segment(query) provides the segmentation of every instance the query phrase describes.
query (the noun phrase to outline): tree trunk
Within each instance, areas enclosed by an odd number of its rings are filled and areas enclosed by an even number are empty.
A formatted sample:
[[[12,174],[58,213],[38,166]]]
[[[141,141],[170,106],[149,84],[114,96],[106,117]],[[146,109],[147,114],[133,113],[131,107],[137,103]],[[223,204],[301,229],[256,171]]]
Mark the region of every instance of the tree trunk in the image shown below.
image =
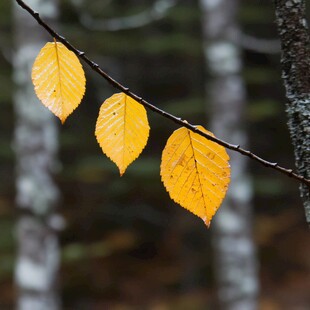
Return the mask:
[[[230,152],[232,174],[230,187],[222,206],[212,223],[214,256],[215,273],[218,289],[218,301],[221,309],[249,310],[257,308],[258,283],[257,274],[257,262],[255,254],[255,248],[252,237],[252,208],[251,204],[252,192],[252,186],[246,171],[247,159],[234,152]],[[242,64],[240,48],[233,43],[231,37],[239,35],[240,31],[237,21],[238,1],[234,0],[220,0],[216,1],[206,0],[200,0],[203,16],[204,52],[211,77],[207,82],[206,88],[212,111],[211,117],[212,121],[211,127],[215,134],[227,141],[245,146],[247,142],[246,132],[243,128],[244,123],[243,119],[246,101],[245,86],[241,74]]]
[[[303,175],[305,178],[310,179],[310,78],[310,41],[306,18],[305,0],[275,0],[275,6],[276,20],[281,41],[282,57],[282,76],[286,90],[287,103],[288,125],[294,148],[296,166],[299,174]],[[310,193],[309,188],[304,184],[300,184],[300,191],[303,201],[308,225],[310,226]]]
[[[62,222],[60,217],[55,214],[55,207],[59,199],[59,192],[52,178],[54,172],[57,167],[57,128],[52,114],[40,104],[35,94],[31,80],[31,70],[35,57],[47,39],[32,17],[25,13],[14,3],[13,11],[14,15],[14,27],[15,51],[13,60],[15,89],[14,100],[16,120],[14,146],[16,157],[16,202],[20,215],[16,226],[17,250],[17,255],[15,273],[15,281],[17,289],[17,309],[24,310],[58,310],[60,306],[57,288],[57,276],[59,265],[59,248],[57,234],[57,229]],[[36,0],[27,0],[29,5],[40,12],[43,17],[54,21],[58,13],[56,1]]]

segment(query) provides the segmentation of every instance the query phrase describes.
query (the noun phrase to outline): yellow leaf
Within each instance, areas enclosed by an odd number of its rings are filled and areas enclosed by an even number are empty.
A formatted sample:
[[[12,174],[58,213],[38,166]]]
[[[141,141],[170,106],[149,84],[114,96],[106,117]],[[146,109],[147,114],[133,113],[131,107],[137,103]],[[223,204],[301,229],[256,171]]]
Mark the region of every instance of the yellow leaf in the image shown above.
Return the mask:
[[[212,218],[219,207],[226,193],[230,179],[230,167],[228,162],[229,158],[225,148],[183,127],[174,132],[169,138],[162,154],[161,171],[161,177],[165,187],[173,200],[199,217],[209,226]],[[198,126],[199,129],[213,136],[213,134],[204,129],[202,126]]]
[[[97,140],[103,151],[118,167],[121,175],[125,172],[126,168],[138,157],[146,145],[148,138],[150,129],[145,108],[135,100],[123,93],[117,93],[110,97],[102,104],[97,121],[95,133]]]
[[[33,65],[32,72],[32,79],[35,89],[36,94],[43,104],[55,114],[64,123],[66,119],[77,107],[80,103],[85,92],[85,84],[86,82],[83,68],[76,55],[65,47],[61,42],[48,42],[41,50],[36,59]]]

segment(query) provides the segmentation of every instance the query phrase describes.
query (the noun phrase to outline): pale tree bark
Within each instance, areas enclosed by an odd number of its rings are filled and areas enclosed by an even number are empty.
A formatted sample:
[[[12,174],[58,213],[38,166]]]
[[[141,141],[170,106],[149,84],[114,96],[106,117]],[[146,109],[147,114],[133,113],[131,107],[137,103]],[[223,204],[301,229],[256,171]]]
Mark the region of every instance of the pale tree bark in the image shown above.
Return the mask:
[[[303,175],[306,178],[310,179],[310,82],[310,40],[306,17],[306,7],[305,0],[275,0],[275,4],[276,20],[281,41],[282,59],[282,76],[286,90],[287,104],[288,125],[294,148],[296,166],[299,174]],[[310,226],[310,193],[309,188],[304,184],[300,184],[300,191],[303,201],[308,225]]]
[[[219,309],[249,310],[257,308],[257,298],[259,287],[257,276],[257,262],[255,252],[255,247],[252,236],[252,208],[251,204],[252,190],[251,182],[246,172],[247,164],[247,159],[234,152],[230,152],[230,161],[232,172],[231,183],[226,197],[218,213],[215,217],[211,225],[213,233],[214,264],[217,286]],[[244,123],[244,115],[246,100],[245,86],[241,74],[242,64],[240,48],[235,44],[238,40],[231,40],[232,37],[241,35],[237,20],[238,0],[200,0],[203,16],[204,52],[210,75],[210,79],[206,82],[206,90],[212,111],[210,116],[212,131],[221,138],[244,147],[247,143],[247,134],[243,127]]]
[[[57,289],[57,276],[59,265],[59,248],[57,234],[57,229],[62,224],[62,220],[54,211],[59,199],[59,192],[53,180],[53,174],[57,166],[57,128],[52,114],[40,104],[35,94],[31,80],[31,68],[36,55],[48,39],[31,16],[27,15],[14,3],[13,9],[14,21],[14,31],[15,48],[13,61],[14,71],[13,76],[16,87],[14,94],[14,102],[16,119],[15,124],[14,148],[16,155],[16,202],[20,215],[16,226],[17,250],[15,273],[15,281],[17,289],[17,310],[54,310],[59,309],[60,305]],[[26,2],[48,20],[55,20],[58,13],[56,0],[29,0]]]

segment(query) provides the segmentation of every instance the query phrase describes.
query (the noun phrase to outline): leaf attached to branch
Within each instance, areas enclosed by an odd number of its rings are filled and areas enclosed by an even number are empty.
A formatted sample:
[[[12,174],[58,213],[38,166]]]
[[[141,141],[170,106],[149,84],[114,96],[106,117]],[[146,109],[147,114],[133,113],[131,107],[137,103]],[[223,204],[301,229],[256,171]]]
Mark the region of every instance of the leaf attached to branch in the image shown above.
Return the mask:
[[[225,148],[183,127],[174,132],[169,138],[162,154],[161,169],[161,178],[171,198],[182,206],[201,218],[208,227],[212,218],[216,212],[226,194],[230,178],[230,166],[228,162],[229,158]],[[213,134],[204,129],[201,125],[197,127],[212,136]]]
[[[95,133],[97,140],[103,151],[118,167],[121,175],[123,175],[128,166],[139,156],[147,143],[150,128],[148,123],[147,114],[145,108],[135,100],[123,93],[118,93],[113,95],[102,104],[97,121]]]
[[[32,72],[32,79],[35,89],[36,94],[43,104],[49,109],[64,123],[66,119],[77,107],[80,103],[84,95],[86,81],[84,72],[81,64],[76,55],[72,52],[63,44],[55,41],[56,42],[49,42],[42,48],[33,65]]]

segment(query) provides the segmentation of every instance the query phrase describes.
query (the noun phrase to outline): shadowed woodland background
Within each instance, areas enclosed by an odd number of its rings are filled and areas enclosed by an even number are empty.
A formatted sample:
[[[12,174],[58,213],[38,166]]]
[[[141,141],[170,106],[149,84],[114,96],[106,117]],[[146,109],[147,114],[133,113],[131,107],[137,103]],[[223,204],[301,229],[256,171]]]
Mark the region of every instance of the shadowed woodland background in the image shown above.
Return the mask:
[[[81,105],[62,127],[57,120],[59,131],[59,164],[55,180],[61,194],[57,212],[63,217],[65,224],[59,235],[61,248],[60,293],[64,309],[217,309],[214,265],[218,264],[214,257],[211,243],[212,225],[208,231],[201,220],[172,202],[161,183],[159,172],[161,152],[169,136],[176,126],[148,110],[151,129],[148,145],[138,160],[130,166],[121,179],[117,169],[102,153],[94,136],[94,127],[101,103],[116,91],[84,65],[87,78],[87,90]],[[140,0],[118,1],[74,1],[62,0],[59,4],[59,15],[57,28],[67,39],[93,59],[112,76],[155,105],[194,124],[204,124],[208,130],[212,117],[212,111],[205,96],[205,86],[209,75],[205,66],[202,25],[202,13],[198,1],[180,0],[161,18],[138,28],[115,31],[88,30],[81,22],[81,11],[101,20],[109,18],[134,15],[148,8],[154,2]],[[253,236],[257,249],[260,288],[259,309],[310,309],[310,236],[305,220],[297,182],[252,162],[248,162],[253,188]],[[13,276],[16,257],[15,227],[17,218],[24,212],[15,208],[15,157],[12,143],[16,120],[13,107],[14,84],[12,80],[14,28],[11,1],[0,1],[0,106],[0,309],[13,309],[17,295]],[[287,167],[294,167],[293,152],[286,124],[284,88],[281,80],[280,53],[271,54],[242,49],[243,66],[242,75],[246,84],[247,102],[244,114],[243,126],[248,135],[249,149],[258,155]],[[277,39],[272,2],[265,0],[244,1],[240,5],[238,20],[244,33],[258,38]]]

